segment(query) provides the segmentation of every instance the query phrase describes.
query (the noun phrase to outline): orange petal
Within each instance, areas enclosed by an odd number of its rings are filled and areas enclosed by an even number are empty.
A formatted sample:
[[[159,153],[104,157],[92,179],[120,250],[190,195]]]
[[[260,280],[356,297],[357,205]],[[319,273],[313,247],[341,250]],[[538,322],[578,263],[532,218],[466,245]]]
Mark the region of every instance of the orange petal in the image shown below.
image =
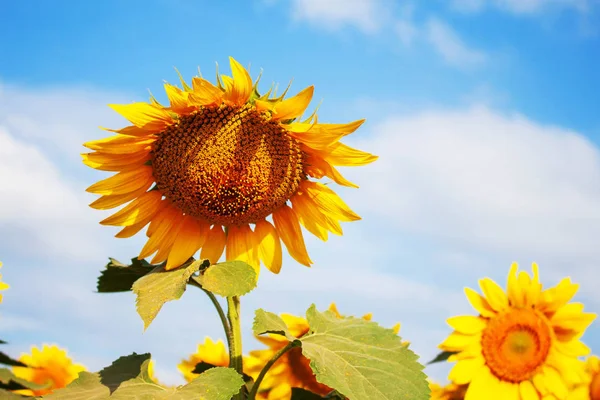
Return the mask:
[[[258,253],[259,257],[267,268],[272,272],[278,274],[282,265],[282,254],[281,243],[276,231],[272,224],[266,220],[262,220],[257,223],[254,230],[255,240],[258,246]]]
[[[96,209],[101,210],[114,208],[126,203],[138,197],[144,193],[151,187],[152,181],[148,181],[146,185],[139,188],[129,193],[122,194],[118,195],[106,195],[102,196],[90,204],[90,207]]]
[[[253,238],[254,238],[253,233],[249,225],[244,225],[240,227],[232,226],[228,227],[227,233],[226,256],[226,261],[235,260],[243,261],[254,267],[258,277],[260,270],[260,263],[258,257],[258,250]]]
[[[301,182],[300,187],[323,214],[327,215],[336,220],[349,222],[359,220],[362,218],[355,213],[354,213],[340,197],[330,188],[320,183],[307,180]]]
[[[304,265],[309,266],[313,263],[312,262],[307,252],[298,218],[293,210],[285,204],[273,213],[273,220],[278,234],[285,245],[289,253],[295,260]]]
[[[340,142],[337,142],[331,146],[327,151],[320,152],[320,156],[333,165],[342,166],[356,166],[365,165],[374,162],[379,157],[357,149],[355,149]]]
[[[145,163],[150,159],[150,149],[145,150],[137,153],[124,155],[118,154],[111,154],[98,152],[83,154],[81,154],[83,163],[92,168],[105,171],[122,171],[139,167]]]
[[[178,267],[184,263],[199,250],[206,240],[209,228],[209,224],[201,221],[199,221],[192,217],[185,216],[172,247],[167,258],[167,264],[165,269],[168,270]]]
[[[305,172],[310,176],[319,179],[326,176],[333,180],[337,184],[348,187],[358,188],[359,186],[348,180],[334,167],[329,163],[316,154],[311,154],[309,150],[303,149],[307,154],[305,169]]]
[[[147,166],[141,166],[140,168],[117,173],[111,177],[100,181],[90,186],[86,191],[96,194],[105,195],[117,195],[130,193],[148,185],[148,183],[153,181],[153,172],[151,167]]]
[[[208,259],[212,265],[213,264],[217,263],[224,251],[226,243],[226,236],[221,225],[214,225],[210,230],[206,241],[203,246],[201,250],[201,259]]]
[[[156,141],[156,137],[138,137],[119,135],[114,135],[109,137],[84,143],[84,147],[105,153],[112,154],[123,154],[123,155],[141,152],[149,152],[151,144]]]
[[[223,91],[208,81],[199,77],[195,77],[192,79],[193,93],[192,99],[198,104],[201,105],[209,105],[222,102]]]
[[[253,82],[247,70],[237,61],[233,58],[229,56],[233,79],[230,86],[226,84],[226,87],[229,86],[226,93],[226,98],[236,104],[241,105],[245,104],[248,100],[253,90]]]
[[[159,224],[146,243],[138,255],[138,259],[146,258],[158,250],[168,246],[171,246],[175,239],[183,221],[184,217],[180,212],[169,207],[164,210],[167,214],[162,217]]]
[[[198,109],[197,106],[193,105],[189,100],[189,93],[169,84],[165,84],[165,90],[170,102],[170,109],[178,114],[182,115],[186,115]]]
[[[105,225],[128,226],[134,225],[144,221],[149,222],[152,217],[159,211],[162,204],[162,194],[156,190],[145,193],[131,202],[131,203],[111,216],[101,221],[100,224]]]

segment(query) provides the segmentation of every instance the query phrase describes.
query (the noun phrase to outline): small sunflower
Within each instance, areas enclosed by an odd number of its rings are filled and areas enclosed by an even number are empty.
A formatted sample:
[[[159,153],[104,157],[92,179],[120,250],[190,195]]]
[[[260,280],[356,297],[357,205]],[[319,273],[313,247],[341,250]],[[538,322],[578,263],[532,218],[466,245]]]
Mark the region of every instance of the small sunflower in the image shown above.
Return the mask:
[[[0,291],[8,289],[10,286],[4,282],[2,282],[2,276],[0,273]],[[2,294],[0,294],[0,303],[2,302],[3,298]],[[0,268],[3,266],[2,262],[0,262]]]
[[[468,287],[465,292],[474,309],[479,312],[479,316],[459,316],[448,319],[448,323],[455,331],[439,346],[443,351],[457,352],[448,359],[457,362],[449,374],[449,379],[457,385],[469,384],[464,399],[469,400],[481,398],[513,400],[566,399],[568,383],[581,381],[583,372],[579,357],[589,353],[589,348],[580,341],[580,337],[595,318],[595,314],[583,312],[583,303],[568,303],[578,290],[578,285],[571,283],[570,278],[565,278],[555,287],[542,291],[537,265],[533,263],[533,277],[523,271],[517,273],[518,266],[514,262],[508,276],[507,292],[489,278],[480,279],[479,283],[484,297]]]
[[[114,131],[116,135],[84,144],[94,152],[81,155],[85,164],[96,169],[118,173],[89,187],[86,191],[103,196],[89,205],[97,209],[110,209],[129,203],[113,215],[103,220],[100,224],[124,227],[116,237],[131,237],[149,224],[146,234],[148,239],[138,258],[145,258],[155,253],[152,263],[167,262],[166,269],[177,268],[201,248],[201,257],[216,263],[225,250],[227,260],[240,259],[258,268],[261,261],[271,271],[279,273],[282,261],[281,240],[294,260],[307,266],[312,264],[306,249],[300,224],[320,239],[327,240],[329,232],[342,235],[340,223],[360,219],[329,186],[310,179],[326,177],[343,186],[358,187],[341,176],[335,166],[362,166],[375,161],[377,157],[340,143],[340,139],[358,129],[364,120],[343,124],[324,124],[317,121],[316,113],[300,121],[313,96],[312,85],[289,99],[272,96],[270,91],[261,96],[246,69],[230,57],[232,76],[217,76],[217,87],[201,77],[193,77],[191,88],[182,80],[183,90],[169,84],[164,86],[171,105],[164,107],[156,101],[110,106],[134,125]]]
[[[55,345],[48,345],[44,344],[40,350],[36,346],[32,346],[31,354],[22,354],[19,360],[30,367],[13,367],[13,371],[14,375],[25,380],[41,384],[51,384],[46,388],[38,390],[19,390],[14,392],[21,394],[33,396],[39,396],[47,394],[57,389],[63,388],[77,378],[80,372],[87,370],[83,365],[73,363],[68,356],[66,351]]]
[[[329,394],[333,389],[318,382],[315,377],[310,366],[310,361],[302,353],[302,349],[297,347],[288,351],[276,361],[265,376],[260,386],[257,398],[265,400],[290,400],[293,387],[305,389],[320,395]],[[286,346],[288,341],[284,336],[273,334],[256,336],[256,338],[269,347],[268,349],[251,351],[248,357],[244,357],[244,371],[254,379],[256,379],[266,363],[282,348]],[[296,337],[301,337],[309,332],[309,327],[307,319],[289,314],[280,314],[286,324],[290,333]],[[329,308],[338,318],[342,317],[333,302]],[[371,320],[372,314],[370,313],[361,317],[366,320]],[[398,323],[394,328],[394,332],[398,333],[400,326]]]
[[[430,392],[430,400],[464,400],[467,387],[467,385],[458,385],[454,383],[451,383],[445,386],[430,382],[429,384]]]
[[[221,367],[229,367],[229,355],[224,343],[220,340],[215,342],[210,338],[206,336],[204,343],[199,344],[196,353],[192,354],[187,360],[183,360],[177,367],[187,381],[190,382],[199,376],[199,374],[192,373],[198,363],[204,362]]]
[[[585,368],[586,377],[583,383],[574,386],[568,396],[568,400],[600,400],[600,359],[596,356],[591,356],[586,359]]]

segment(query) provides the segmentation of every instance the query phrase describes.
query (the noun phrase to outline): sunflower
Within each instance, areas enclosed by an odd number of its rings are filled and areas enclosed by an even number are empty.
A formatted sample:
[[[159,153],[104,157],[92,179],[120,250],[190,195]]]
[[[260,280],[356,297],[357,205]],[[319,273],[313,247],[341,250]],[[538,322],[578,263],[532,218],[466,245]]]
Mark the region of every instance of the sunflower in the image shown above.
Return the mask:
[[[451,383],[443,387],[438,384],[430,382],[429,384],[430,392],[430,400],[464,400],[465,396],[467,385],[458,385],[454,383]]]
[[[96,209],[110,209],[129,203],[113,215],[103,220],[100,224],[124,227],[116,236],[121,238],[133,236],[149,224],[146,234],[149,238],[137,258],[145,258],[155,253],[152,263],[167,262],[166,269],[177,268],[201,248],[201,258],[217,262],[224,251],[227,260],[240,259],[258,268],[261,261],[270,270],[278,274],[282,261],[281,240],[296,261],[307,266],[312,264],[306,249],[300,224],[320,239],[327,240],[329,232],[342,235],[340,223],[360,219],[329,186],[310,179],[326,177],[343,186],[358,187],[341,175],[334,166],[358,166],[373,162],[377,157],[342,144],[339,140],[357,129],[365,120],[342,124],[318,124],[316,113],[300,121],[313,96],[312,85],[289,99],[271,94],[272,90],[261,96],[246,69],[230,57],[232,76],[217,75],[217,87],[201,77],[193,77],[191,88],[182,80],[182,89],[164,84],[171,105],[164,107],[152,98],[151,102],[110,106],[134,125],[113,131],[116,135],[84,144],[94,152],[81,155],[85,164],[96,169],[118,173],[89,187],[86,191],[103,196],[89,205]]]
[[[192,354],[187,360],[183,360],[177,367],[187,381],[190,382],[199,376],[198,374],[192,373],[198,363],[205,362],[216,366],[225,367],[229,367],[229,355],[224,343],[220,340],[213,342],[211,338],[206,337],[204,343],[199,344],[196,353]]]
[[[70,383],[78,377],[79,373],[86,370],[85,366],[78,364],[74,364],[67,354],[66,350],[61,349],[55,345],[49,345],[43,344],[41,350],[34,346],[32,346],[31,354],[22,354],[19,360],[29,366],[27,367],[13,367],[13,371],[14,375],[25,380],[41,384],[50,384],[47,388],[36,390],[21,390],[15,391],[16,393],[34,396],[39,396],[50,393],[54,390],[66,387]]]
[[[318,382],[315,377],[310,366],[310,361],[302,353],[301,348],[297,347],[288,351],[276,361],[266,374],[260,386],[257,398],[268,400],[290,400],[293,387],[302,388],[320,395],[329,394],[333,389]],[[286,346],[288,341],[284,336],[273,334],[255,337],[270,348],[263,350],[251,351],[248,357],[244,357],[244,371],[254,379],[256,379],[266,363],[282,348]],[[286,324],[290,333],[296,337],[300,337],[309,332],[308,321],[304,318],[288,314],[280,314]],[[342,317],[333,302],[329,308],[338,318]],[[361,318],[371,320],[372,314],[368,313]],[[397,334],[401,325],[397,324],[393,329]]]
[[[581,384],[575,385],[569,393],[568,400],[600,400],[600,359],[596,356],[591,356],[586,359],[585,367],[586,379]]]
[[[0,291],[8,289],[10,286],[4,282],[2,282],[2,276],[0,273]],[[0,294],[0,303],[2,302],[3,298],[2,294]],[[2,262],[0,262],[0,268],[3,266]]]
[[[565,278],[555,287],[542,291],[537,265],[533,263],[533,277],[523,271],[517,273],[518,266],[514,262],[509,273],[506,294],[502,288],[489,278],[480,279],[479,283],[484,297],[468,287],[465,292],[472,306],[479,312],[479,316],[459,316],[448,319],[448,323],[455,331],[439,346],[443,351],[456,352],[448,360],[457,362],[450,372],[449,379],[457,385],[469,384],[464,399],[469,400],[481,398],[515,400],[564,399],[567,395],[567,384],[581,381],[583,374],[582,364],[577,357],[589,354],[589,349],[579,340],[585,330],[595,318],[595,314],[583,313],[583,303],[568,303],[578,290],[578,285],[571,283],[570,278]]]

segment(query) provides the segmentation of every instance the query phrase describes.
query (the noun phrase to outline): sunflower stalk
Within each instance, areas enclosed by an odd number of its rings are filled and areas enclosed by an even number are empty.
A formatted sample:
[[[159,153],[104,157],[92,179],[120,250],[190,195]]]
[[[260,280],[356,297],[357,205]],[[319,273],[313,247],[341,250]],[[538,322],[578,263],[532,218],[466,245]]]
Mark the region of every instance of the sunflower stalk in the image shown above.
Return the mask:
[[[239,296],[230,296],[232,297],[227,297],[228,311],[227,315],[229,322],[231,336],[229,340],[229,348],[230,362],[229,367],[235,369],[241,376],[243,373],[242,342],[241,330],[240,307],[240,300]],[[244,395],[242,390],[232,400],[244,400]]]
[[[294,340],[281,349],[268,361],[260,372],[252,387],[247,400],[255,400],[259,388],[262,381],[271,367],[276,363],[279,358],[283,356],[286,352],[292,349],[292,348],[301,346],[301,342],[297,340]]]

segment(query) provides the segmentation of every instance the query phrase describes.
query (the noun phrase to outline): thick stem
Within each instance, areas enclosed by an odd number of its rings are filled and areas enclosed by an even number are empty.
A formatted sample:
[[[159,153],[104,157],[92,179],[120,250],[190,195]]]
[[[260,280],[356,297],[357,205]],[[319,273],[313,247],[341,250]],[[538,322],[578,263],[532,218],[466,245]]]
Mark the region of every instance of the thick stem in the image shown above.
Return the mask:
[[[259,374],[256,380],[253,385],[248,397],[248,400],[255,400],[260,385],[265,376],[268,371],[281,356],[291,349],[300,345],[300,342],[296,341],[292,341],[294,342],[289,342],[286,346],[281,349],[267,362]]]
[[[240,300],[238,296],[227,297],[228,309],[228,318],[231,329],[231,340],[229,344],[230,364],[229,366],[237,371],[241,376],[243,373],[242,345],[240,312]],[[240,393],[234,397],[234,400],[244,400],[243,390]]]
[[[220,319],[226,336],[227,343],[229,349],[231,346],[231,341],[232,337],[231,328],[229,324],[228,320],[224,311],[217,299],[213,293],[204,289],[200,283],[196,281],[193,276],[190,280],[191,284],[201,289],[210,299],[218,313]]]

